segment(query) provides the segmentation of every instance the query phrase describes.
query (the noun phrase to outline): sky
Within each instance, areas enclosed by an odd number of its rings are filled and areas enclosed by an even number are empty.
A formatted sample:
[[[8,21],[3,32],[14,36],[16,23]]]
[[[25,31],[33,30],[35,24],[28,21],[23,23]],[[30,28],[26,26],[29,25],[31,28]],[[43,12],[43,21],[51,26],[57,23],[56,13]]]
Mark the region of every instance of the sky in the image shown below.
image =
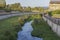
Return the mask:
[[[19,3],[22,5],[20,6],[25,6],[28,7],[26,6],[35,7],[45,7],[49,6],[49,4],[50,0],[6,0],[7,5],[8,4]]]

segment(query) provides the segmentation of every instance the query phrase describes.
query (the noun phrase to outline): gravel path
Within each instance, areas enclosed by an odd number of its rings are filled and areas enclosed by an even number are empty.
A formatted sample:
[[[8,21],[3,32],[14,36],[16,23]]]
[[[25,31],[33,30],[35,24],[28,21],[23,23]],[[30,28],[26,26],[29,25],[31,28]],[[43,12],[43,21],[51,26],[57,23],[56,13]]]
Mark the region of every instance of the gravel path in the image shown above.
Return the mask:
[[[15,13],[7,14],[0,14],[0,20],[5,19],[10,17],[15,16],[27,15],[34,14],[38,14],[34,12],[25,12],[23,13],[17,13],[13,14]]]

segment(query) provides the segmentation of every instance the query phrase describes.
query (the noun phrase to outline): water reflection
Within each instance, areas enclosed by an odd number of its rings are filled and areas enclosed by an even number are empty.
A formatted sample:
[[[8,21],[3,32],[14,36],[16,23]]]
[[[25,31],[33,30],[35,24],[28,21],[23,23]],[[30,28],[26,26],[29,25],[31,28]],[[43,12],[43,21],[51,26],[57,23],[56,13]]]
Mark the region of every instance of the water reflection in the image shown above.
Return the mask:
[[[25,23],[23,27],[22,26],[22,31],[20,31],[18,32],[18,36],[17,40],[42,40],[42,38],[39,38],[31,36],[31,31],[32,33],[33,29],[31,25],[31,23],[34,21],[30,21],[30,22]]]

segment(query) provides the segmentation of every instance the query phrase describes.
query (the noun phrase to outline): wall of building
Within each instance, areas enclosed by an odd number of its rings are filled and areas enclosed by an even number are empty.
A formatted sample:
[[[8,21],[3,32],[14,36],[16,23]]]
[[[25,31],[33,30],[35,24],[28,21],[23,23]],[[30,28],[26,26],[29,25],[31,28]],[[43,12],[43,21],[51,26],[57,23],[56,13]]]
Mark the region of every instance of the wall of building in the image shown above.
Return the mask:
[[[50,4],[49,6],[49,10],[53,10],[51,11],[56,10],[60,10],[60,4]]]

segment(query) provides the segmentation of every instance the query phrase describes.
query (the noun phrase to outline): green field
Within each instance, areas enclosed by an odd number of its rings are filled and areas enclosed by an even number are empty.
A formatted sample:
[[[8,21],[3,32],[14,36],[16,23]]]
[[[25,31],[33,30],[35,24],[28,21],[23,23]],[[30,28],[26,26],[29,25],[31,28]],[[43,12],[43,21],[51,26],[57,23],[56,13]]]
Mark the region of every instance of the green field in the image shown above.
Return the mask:
[[[55,34],[47,23],[41,18],[39,19],[35,19],[33,23],[32,22],[32,26],[34,30],[32,32],[32,36],[37,36],[35,37],[43,38],[43,40],[60,40],[60,37],[57,36],[57,34]]]

